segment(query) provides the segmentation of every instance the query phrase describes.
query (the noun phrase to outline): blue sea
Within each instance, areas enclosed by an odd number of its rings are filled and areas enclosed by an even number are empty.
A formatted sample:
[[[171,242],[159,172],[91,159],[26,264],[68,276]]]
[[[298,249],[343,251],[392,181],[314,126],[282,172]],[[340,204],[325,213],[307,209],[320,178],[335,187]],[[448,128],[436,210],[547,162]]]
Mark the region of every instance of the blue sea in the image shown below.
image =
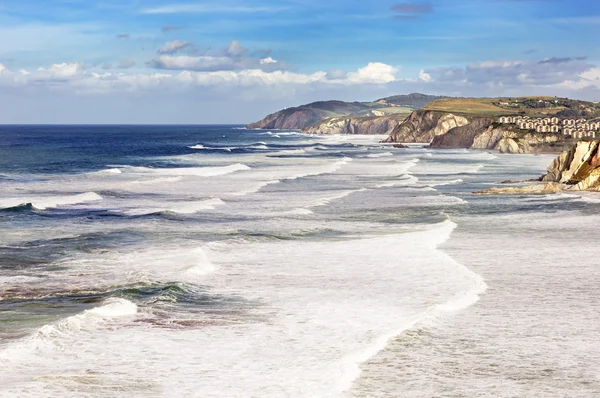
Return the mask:
[[[247,130],[237,126],[0,126],[0,397],[516,397],[588,397],[600,395],[600,346],[598,248],[581,240],[594,234],[599,221],[600,197],[590,194],[491,196],[472,193],[507,181],[539,177],[554,156],[503,155],[486,151],[437,150],[418,145],[403,149],[382,143],[383,136],[318,136],[278,130]]]

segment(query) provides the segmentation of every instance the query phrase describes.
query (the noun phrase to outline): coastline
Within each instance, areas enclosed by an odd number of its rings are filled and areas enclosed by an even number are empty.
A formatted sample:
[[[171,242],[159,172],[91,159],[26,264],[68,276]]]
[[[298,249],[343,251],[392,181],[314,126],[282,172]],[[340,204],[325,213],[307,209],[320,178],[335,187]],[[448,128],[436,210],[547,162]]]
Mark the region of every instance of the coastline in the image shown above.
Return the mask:
[[[493,199],[478,197],[469,199],[471,211],[465,210],[453,216],[457,224],[456,230],[439,249],[484,278],[488,287],[476,303],[454,314],[421,324],[391,340],[384,350],[367,362],[351,397],[392,396],[399,390],[407,397],[452,396],[472,396],[476,390],[497,397],[532,396],[536,395],[585,397],[592,396],[600,391],[600,379],[591,370],[600,356],[600,349],[592,348],[593,342],[600,338],[600,328],[590,315],[600,304],[591,290],[599,281],[594,262],[581,262],[572,255],[572,247],[578,246],[578,258],[595,256],[593,247],[581,248],[577,232],[582,224],[600,222],[600,216],[580,212],[584,208],[600,209],[600,201],[594,202],[572,195],[555,198],[539,196],[504,197],[516,208],[526,206],[528,210],[515,211],[501,208],[491,212],[485,209],[494,203]],[[545,205],[549,209],[538,208],[537,204]],[[545,167],[542,159],[538,167]]]

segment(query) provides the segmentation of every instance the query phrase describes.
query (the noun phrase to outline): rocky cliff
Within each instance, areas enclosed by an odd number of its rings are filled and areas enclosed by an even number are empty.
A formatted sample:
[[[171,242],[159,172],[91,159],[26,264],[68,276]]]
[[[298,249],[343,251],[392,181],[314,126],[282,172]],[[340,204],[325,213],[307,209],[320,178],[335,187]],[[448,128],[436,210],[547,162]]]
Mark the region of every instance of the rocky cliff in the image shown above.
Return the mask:
[[[478,192],[484,194],[545,194],[563,191],[595,191],[600,192],[600,155],[599,153],[600,141],[596,140],[582,140],[573,145],[569,150],[562,153],[554,160],[548,168],[546,173],[541,179],[544,184],[520,187],[494,188]]]
[[[434,136],[430,146],[437,148],[472,148],[475,144],[478,148],[483,145],[487,148],[491,145],[495,146],[496,144],[495,136],[487,139],[479,139],[476,145],[475,140],[484,132],[488,131],[488,129],[494,122],[494,120],[490,118],[481,118],[475,120],[468,124],[450,129],[446,134]]]
[[[492,149],[504,153],[524,153],[561,152],[573,143],[560,134],[540,133],[527,130],[521,130],[512,125],[503,125],[495,123],[494,119],[489,117],[466,116],[459,116],[452,113],[437,111],[422,110],[413,112],[404,122],[394,129],[386,142],[430,142],[431,147],[438,148]]]
[[[543,181],[548,182],[556,182],[570,185],[574,185],[573,189],[578,190],[600,190],[600,155],[598,152],[600,141],[596,140],[583,140],[576,143],[571,149],[560,154],[547,169],[547,174],[543,177]]]
[[[398,95],[384,98],[371,102],[320,101],[285,109],[274,113],[255,123],[248,124],[247,128],[277,129],[303,129],[331,118],[341,118],[353,116],[362,117],[387,116],[398,114],[406,115],[414,109],[418,109],[433,101],[442,99],[447,97],[433,96],[416,93],[405,95]]]
[[[570,144],[569,140],[566,140],[565,137],[559,134],[541,133],[525,130],[520,130],[514,126],[500,125],[492,125],[475,137],[470,149],[492,149],[497,150],[502,153],[538,153],[559,152],[565,150]]]
[[[320,122],[333,114],[330,110],[307,108],[297,107],[299,108],[291,108],[280,111],[267,116],[259,122],[249,124],[246,128],[275,129],[301,129]]]
[[[410,143],[429,143],[437,136],[445,134],[453,128],[466,125],[470,122],[467,118],[449,113],[434,111],[419,110],[411,113],[409,117],[401,124],[395,128],[385,142]]]
[[[377,134],[382,135],[389,134],[406,119],[406,115],[402,114],[397,114],[393,115],[376,117],[336,117],[327,119],[324,121],[303,129],[303,132],[309,134]]]

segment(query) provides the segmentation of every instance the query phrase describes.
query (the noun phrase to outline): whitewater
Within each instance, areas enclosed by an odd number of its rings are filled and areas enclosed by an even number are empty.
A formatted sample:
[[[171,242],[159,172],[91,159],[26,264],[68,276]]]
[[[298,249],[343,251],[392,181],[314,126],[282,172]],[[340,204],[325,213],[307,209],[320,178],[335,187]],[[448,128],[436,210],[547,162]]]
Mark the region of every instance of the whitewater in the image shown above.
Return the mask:
[[[319,397],[534,396],[558,396],[569,388],[574,396],[588,396],[598,389],[598,375],[580,360],[578,342],[593,341],[599,330],[586,316],[600,301],[596,293],[585,291],[592,303],[573,312],[575,278],[597,279],[590,263],[572,266],[562,250],[570,243],[547,232],[560,225],[573,229],[600,204],[591,197],[481,197],[471,192],[502,180],[528,178],[543,171],[552,156],[500,155],[482,151],[436,150],[420,147],[401,149],[381,143],[382,136],[310,136],[291,131],[242,130],[234,126],[184,126],[58,127],[41,133],[33,127],[3,135],[0,146],[6,155],[0,163],[0,396],[127,397]],[[585,330],[573,340],[549,313],[554,304],[563,318]],[[560,330],[562,349],[542,337],[551,330]],[[532,346],[532,341],[554,356],[552,365]],[[598,358],[598,350],[586,347],[588,358]],[[545,285],[552,285],[556,300],[543,291]],[[21,144],[34,135],[38,140],[28,148]],[[534,310],[529,292],[543,311]],[[527,259],[539,247],[543,256]],[[538,238],[554,244],[540,247]]]

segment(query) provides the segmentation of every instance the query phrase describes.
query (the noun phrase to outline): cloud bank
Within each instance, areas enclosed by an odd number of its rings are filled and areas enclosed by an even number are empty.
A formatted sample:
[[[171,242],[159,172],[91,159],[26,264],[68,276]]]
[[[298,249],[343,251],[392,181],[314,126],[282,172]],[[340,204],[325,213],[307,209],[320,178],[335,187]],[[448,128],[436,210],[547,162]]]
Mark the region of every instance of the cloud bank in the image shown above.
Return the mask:
[[[296,71],[294,67],[276,59],[270,50],[249,50],[236,40],[221,49],[201,53],[193,43],[175,39],[156,47],[156,56],[148,61],[129,59],[100,64],[90,64],[83,62],[66,62],[38,68],[14,70],[0,64],[0,102],[6,111],[0,117],[0,122],[54,122],[77,121],[77,117],[88,117],[80,122],[199,123],[224,123],[249,122],[281,108],[312,101],[331,99],[354,100],[370,100],[388,95],[412,92],[464,96],[556,95],[592,100],[600,98],[600,68],[583,57],[553,57],[534,61],[512,60],[492,60],[461,66],[424,68],[416,71],[405,70],[397,66],[375,61],[352,70],[329,69],[305,73]],[[105,116],[99,120],[94,119],[95,113],[88,114],[80,109],[85,104]],[[48,105],[58,106],[61,100],[65,105],[54,110]],[[121,102],[123,108],[112,108]]]

